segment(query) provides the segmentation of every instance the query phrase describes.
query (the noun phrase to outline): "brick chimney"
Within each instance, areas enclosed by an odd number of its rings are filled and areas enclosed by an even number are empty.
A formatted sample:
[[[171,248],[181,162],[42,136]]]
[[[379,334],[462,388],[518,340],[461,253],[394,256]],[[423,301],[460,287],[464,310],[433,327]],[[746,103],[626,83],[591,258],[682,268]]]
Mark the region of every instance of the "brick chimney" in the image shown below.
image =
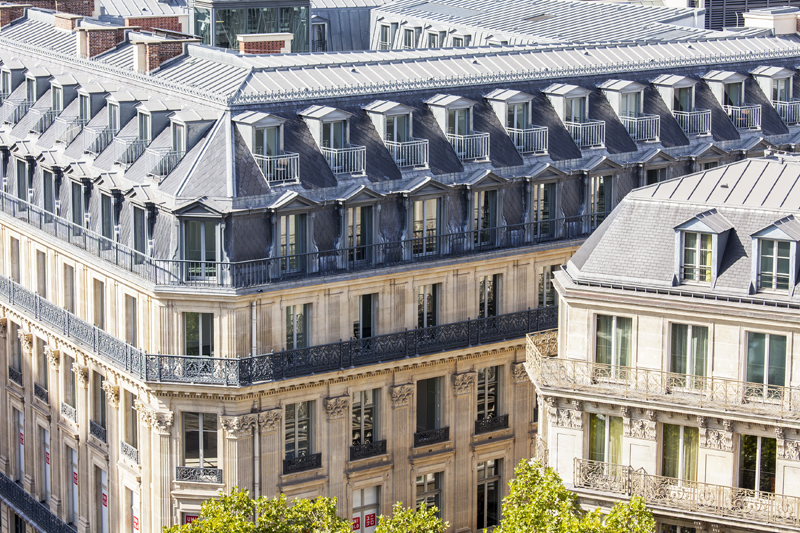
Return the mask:
[[[293,33],[266,33],[264,34],[251,34],[237,35],[239,46],[239,50],[241,54],[267,54],[290,53]]]
[[[135,26],[139,27],[144,31],[150,31],[157,29],[167,30],[181,33],[186,31],[181,21],[181,16],[177,15],[160,15],[156,16],[141,16],[125,18],[125,26]]]
[[[159,68],[163,63],[184,53],[184,45],[188,43],[195,43],[200,42],[199,39],[163,39],[147,36],[138,35],[130,39],[135,46],[134,55],[134,70],[143,73],[149,73]]]
[[[0,27],[5,27],[13,21],[23,17],[25,13],[25,9],[32,6],[28,4],[2,4],[0,7]]]
[[[91,58],[96,56],[113,48],[118,44],[124,41],[126,30],[133,29],[126,26],[121,26],[117,27],[81,27],[77,28],[79,35],[79,56],[86,58]]]
[[[65,30],[72,31],[76,30],[78,23],[83,17],[79,15],[58,12],[54,14],[54,27]]]

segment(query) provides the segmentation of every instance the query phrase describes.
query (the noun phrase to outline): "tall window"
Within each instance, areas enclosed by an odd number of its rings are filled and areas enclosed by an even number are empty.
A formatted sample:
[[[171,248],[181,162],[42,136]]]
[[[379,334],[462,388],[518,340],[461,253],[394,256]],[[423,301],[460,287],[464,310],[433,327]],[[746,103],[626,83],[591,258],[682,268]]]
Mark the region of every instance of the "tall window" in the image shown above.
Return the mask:
[[[35,79],[28,78],[26,81],[26,96],[27,102],[32,103],[36,102],[37,98],[37,84]]]
[[[674,91],[673,111],[686,112],[692,111],[693,101],[692,93],[693,89],[692,87],[687,87],[683,88],[675,88]]]
[[[352,396],[352,445],[359,445],[371,443],[376,441],[377,427],[376,421],[377,417],[378,399],[379,389],[373,389],[371,390],[354,392]]]
[[[500,504],[501,500],[500,493],[501,488],[500,481],[500,474],[501,460],[491,460],[478,463],[477,472],[478,483],[477,490],[477,527],[479,531],[498,525],[500,521]]]
[[[494,366],[478,369],[477,376],[477,420],[482,420],[498,416],[499,367]]]
[[[54,86],[51,90],[51,104],[52,108],[56,113],[60,113],[63,109],[63,88]]]
[[[20,200],[27,201],[29,200],[28,195],[28,187],[27,164],[24,160],[16,159],[17,194],[17,196]]]
[[[587,179],[588,187],[587,195],[588,205],[588,213],[590,216],[590,226],[593,228],[599,225],[605,218],[608,213],[612,210],[613,202],[612,190],[613,176],[592,176]]]
[[[434,254],[438,249],[438,241],[437,236],[439,233],[438,227],[439,217],[439,199],[433,199],[413,201],[413,255]]]
[[[493,317],[498,314],[498,298],[500,275],[482,276],[479,285],[479,305],[478,318],[484,318]]]
[[[555,228],[552,221],[555,217],[555,201],[556,183],[541,183],[532,185],[531,194],[531,209],[532,213],[531,220],[533,224],[533,233],[537,236],[547,236],[552,235]]]
[[[689,427],[667,424],[663,424],[662,453],[662,476],[689,481],[697,481],[699,443],[699,429],[695,427]]]
[[[690,281],[711,282],[712,259],[713,257],[712,248],[712,235],[705,233],[683,232],[683,279]]]
[[[760,239],[759,244],[760,253],[759,262],[758,285],[759,289],[765,289],[788,290],[790,281],[790,254],[791,244],[786,241],[780,241]]]
[[[629,367],[631,363],[632,341],[632,318],[615,316],[597,315],[596,354],[596,362],[601,364],[625,367]]]
[[[280,218],[280,247],[281,265],[283,271],[292,272],[303,270],[305,264],[306,238],[306,214],[285,215]]]
[[[559,269],[559,265],[544,266],[540,271],[539,280],[538,307],[552,306],[556,304],[558,300],[556,291],[553,284],[553,277],[555,272]]]
[[[348,249],[349,259],[352,262],[364,261],[372,256],[372,250],[370,246],[372,243],[372,206],[358,207],[348,208],[347,213],[347,241],[346,245]]]
[[[14,440],[16,443],[16,481],[23,481],[25,467],[24,454],[24,416],[22,412],[12,407],[12,413],[15,431]]]
[[[5,98],[9,96],[12,91],[12,79],[11,72],[3,71],[2,74],[2,92]]]
[[[135,262],[141,262],[146,252],[146,241],[145,218],[145,211],[142,209],[137,207],[133,207],[133,248],[140,256],[135,258]],[[201,245],[200,250],[204,249]]]
[[[656,169],[648,169],[646,173],[646,181],[645,185],[652,185],[660,182],[666,179],[667,172],[667,168],[660,168]]]
[[[20,259],[21,261],[20,252],[20,244],[19,240],[13,237],[10,237],[10,241],[11,277],[14,282],[19,283],[21,282]]]
[[[91,99],[89,95],[81,94],[79,96],[79,121],[85,124],[87,122],[92,118],[91,107]]]
[[[64,265],[63,274],[63,296],[64,300],[63,304],[65,309],[71,313],[75,313],[75,289],[74,284],[75,280],[74,269],[71,265]]]
[[[50,170],[42,169],[43,185],[43,207],[46,212],[53,214],[55,214],[55,192],[53,174]],[[46,218],[47,223],[48,222],[52,221],[52,218]]]
[[[134,448],[138,448],[138,412],[135,408],[135,402],[136,396],[128,391],[124,391],[124,406],[126,410],[124,425],[124,441]]]
[[[113,230],[114,226],[113,213],[113,205],[111,196],[103,194],[100,195],[101,201],[101,233],[104,238],[109,240],[109,241],[113,239]],[[110,243],[103,243],[107,245]]]
[[[462,136],[471,134],[471,108],[461,108],[459,109],[448,109],[447,122],[448,129],[447,133],[451,135],[457,135]]]
[[[36,251],[36,283],[37,281],[36,291],[39,295],[45,298],[48,298],[47,283],[47,257],[44,251]]]
[[[724,84],[724,92],[723,105],[728,106],[741,106],[743,103],[742,93],[743,95],[743,82]]]
[[[118,103],[108,103],[108,128],[114,136],[119,132],[120,126],[120,109]]]
[[[435,377],[436,378],[423,379],[417,381],[417,432],[432,430],[440,428],[441,402],[441,378]]]
[[[18,372],[22,372],[22,353],[21,342],[18,336],[19,326],[15,323],[9,321],[9,332],[8,334],[11,338],[11,353],[9,359],[9,366]]]
[[[381,25],[379,32],[380,39],[379,44],[379,49],[390,49],[392,44],[390,37],[390,25]]]
[[[463,47],[464,45],[464,38],[462,37],[453,37],[452,40],[452,46],[457,48],[459,47]]]
[[[415,29],[404,29],[403,38],[403,47],[406,49],[411,49],[415,48]]]
[[[218,468],[218,462],[217,427],[218,423],[216,414],[206,413],[193,413],[187,412],[183,414],[184,429],[183,433],[184,439],[184,466],[198,468]]]
[[[43,499],[43,503],[49,503],[51,499],[52,488],[51,471],[50,431],[41,426],[39,429],[39,436],[41,444],[39,459],[37,461],[40,466],[40,475],[43,482],[42,493]],[[22,533],[26,533],[23,529]]]
[[[216,222],[211,220],[187,220],[185,224],[186,262],[189,276],[193,278],[214,277],[216,273],[217,248],[216,241]]]
[[[791,87],[791,78],[782,78],[780,79],[773,79],[772,92],[772,101],[775,102],[777,101],[786,102],[790,101],[792,92]]]
[[[418,318],[417,328],[423,328],[432,327],[438,325],[438,316],[439,284],[419,286],[417,290]]]
[[[62,373],[64,377],[64,402],[71,407],[76,408],[76,376],[72,369],[72,365],[74,364],[74,359],[70,356],[66,356],[64,359],[64,368]]]
[[[49,388],[49,366],[47,357],[45,351],[45,343],[43,339],[36,337],[36,355],[38,359],[38,369],[37,373],[38,377],[37,383],[47,391]]]
[[[101,329],[105,329],[105,292],[104,283],[96,278],[93,282],[93,302],[94,324],[97,327]]]
[[[387,115],[385,118],[386,122],[385,133],[385,140],[398,143],[410,141],[410,114],[400,114],[398,115]]]
[[[582,123],[585,121],[586,109],[586,97],[579,97],[575,98],[565,98],[566,111],[565,116],[567,122]]]
[[[286,307],[286,350],[306,348],[308,344],[309,331],[308,318],[309,304],[301,305],[290,305]]]
[[[274,127],[256,128],[254,131],[254,153],[257,155],[270,157],[278,155],[280,146],[280,126],[272,126]]]
[[[178,158],[183,157],[186,152],[187,147],[186,140],[186,126],[182,124],[172,123],[172,145],[173,151],[177,153]]]
[[[424,503],[429,508],[434,506],[438,509],[437,516],[441,517],[441,484],[442,472],[424,474],[416,477],[416,505],[418,509]]]
[[[671,324],[671,347],[670,372],[690,376],[706,376],[708,345],[708,327],[680,324]],[[692,382],[683,378],[676,378],[677,386],[691,386]],[[700,386],[702,382],[697,382],[696,386]]]
[[[184,318],[184,338],[186,354],[192,356],[214,356],[214,317],[213,313],[207,313],[187,312],[183,314]]]
[[[93,388],[92,392],[93,408],[93,421],[97,424],[106,429],[106,399],[105,392],[103,389],[104,377],[97,372],[93,372],[94,376],[92,382]]]
[[[496,227],[497,213],[497,191],[492,190],[488,191],[475,191],[473,195],[473,216],[475,233],[474,234],[474,242],[477,244],[491,244],[495,241],[493,233],[496,233],[490,229]]]
[[[69,524],[77,525],[79,514],[79,499],[78,484],[79,480],[78,467],[78,455],[76,450],[66,445],[67,473],[67,482],[69,486],[67,493],[67,519]]]
[[[72,223],[76,226],[76,230],[83,226],[84,221],[83,198],[82,186],[77,183],[71,183],[71,207]],[[79,230],[77,234],[80,234]]]
[[[590,426],[590,434],[589,459],[593,461],[616,464],[622,464],[622,444],[623,422],[621,417],[612,416],[601,414],[591,414],[589,422]]]
[[[527,129],[529,125],[529,118],[530,114],[529,112],[530,106],[529,102],[523,102],[519,103],[511,103],[507,105],[506,127],[516,129]]]
[[[138,347],[138,318],[137,299],[134,297],[126,294],[125,297],[125,341],[135,347]]]
[[[324,148],[338,149],[342,149],[346,147],[346,121],[340,120],[342,121],[323,122],[322,127],[322,143]]]
[[[353,491],[353,518],[352,531],[355,533],[371,533],[375,530],[379,513],[379,501],[380,487],[376,486],[362,489],[357,489]]]
[[[620,114],[624,117],[637,117],[641,112],[642,107],[641,92],[632,92],[630,93],[624,93],[620,95]]]
[[[771,493],[775,493],[777,444],[776,439],[765,437],[746,435],[740,435],[739,485],[741,488]]]
[[[786,349],[787,343],[786,336],[761,333],[747,332],[748,346],[746,377],[746,382],[764,385],[766,394],[770,394],[769,387],[781,387],[785,386],[786,366]]]
[[[311,454],[311,429],[313,401],[308,401],[286,405],[285,411],[285,459],[293,459],[306,456]]]
[[[368,294],[357,297],[358,307],[356,311],[357,313],[353,325],[353,338],[358,339],[368,338],[373,336],[374,318],[377,298],[377,294]]]
[[[151,142],[151,117],[149,114],[140,112],[138,115],[138,139],[147,143]]]

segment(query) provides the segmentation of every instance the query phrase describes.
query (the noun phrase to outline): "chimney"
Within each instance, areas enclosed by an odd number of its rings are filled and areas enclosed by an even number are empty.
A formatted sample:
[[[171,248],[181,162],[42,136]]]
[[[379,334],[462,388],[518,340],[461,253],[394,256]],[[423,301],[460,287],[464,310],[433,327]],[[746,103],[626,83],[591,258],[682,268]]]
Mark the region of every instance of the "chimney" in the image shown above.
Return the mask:
[[[773,35],[789,35],[798,33],[798,8],[789,6],[779,6],[751,10],[742,14],[744,21],[744,27],[770,29]]]
[[[155,29],[167,30],[180,33],[185,31],[181,22],[181,16],[177,15],[160,15],[156,16],[141,16],[125,18],[125,26],[135,26],[139,27],[144,31],[151,31]]]
[[[116,27],[78,27],[79,56],[86,58],[91,58],[110,50],[125,40],[125,31],[132,28],[124,26]]]
[[[131,40],[135,47],[134,56],[134,70],[143,73],[149,73],[159,68],[163,63],[184,53],[184,45],[188,43],[194,43],[199,42],[199,39],[161,39],[148,36],[137,35],[136,37],[132,37]]]
[[[239,50],[241,54],[267,54],[290,53],[293,33],[266,33],[264,34],[254,34],[236,35],[239,42]]]
[[[13,21],[23,17],[25,13],[25,9],[32,6],[25,4],[0,4],[0,27],[5,27]]]
[[[58,12],[54,14],[54,27],[65,30],[72,31],[76,30],[78,23],[83,17],[79,15]]]

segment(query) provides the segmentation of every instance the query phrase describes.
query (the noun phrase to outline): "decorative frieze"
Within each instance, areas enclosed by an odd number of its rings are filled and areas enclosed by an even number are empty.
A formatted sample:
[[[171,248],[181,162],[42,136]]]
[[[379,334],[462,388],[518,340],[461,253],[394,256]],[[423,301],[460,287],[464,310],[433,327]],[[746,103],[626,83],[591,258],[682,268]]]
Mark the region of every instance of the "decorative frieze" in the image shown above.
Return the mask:
[[[556,408],[556,416],[554,420],[554,426],[561,427],[572,429],[583,429],[583,421],[582,412],[570,409],[566,409]]]
[[[72,363],[72,370],[76,377],[77,382],[84,388],[88,388],[88,368],[77,363]]]
[[[103,381],[102,387],[106,395],[107,400],[110,406],[114,408],[119,408],[119,386],[115,385],[108,381]]]
[[[778,457],[785,460],[800,461],[800,441],[790,440],[778,440],[777,445]]]
[[[246,415],[230,417],[221,417],[220,423],[228,438],[240,438],[252,435],[258,424],[259,415],[255,414],[246,414]]]
[[[698,415],[700,447],[713,450],[729,452],[733,451],[733,440],[732,423],[724,420],[722,429],[716,428],[708,428],[706,418]]]
[[[393,407],[401,407],[408,406],[414,389],[414,385],[410,383],[392,387],[390,389],[390,394],[391,402]]]
[[[60,353],[56,346],[55,340],[51,337],[46,346],[45,347],[45,355],[47,359],[48,363],[51,368],[57,372],[59,371]]]
[[[32,354],[33,342],[33,336],[30,332],[25,332],[21,327],[17,331],[18,339],[19,337],[21,347],[24,354],[29,356]]]
[[[269,410],[259,413],[258,418],[258,422],[262,429],[266,432],[276,431],[279,427],[282,416],[282,409],[278,408]]]
[[[513,382],[516,384],[530,382],[530,379],[526,370],[524,361],[519,363],[514,363],[511,365],[512,375]]]
[[[476,380],[476,372],[465,372],[467,373],[455,374],[453,377],[454,395],[462,395],[471,393]]]
[[[322,401],[326,412],[327,419],[332,420],[342,418],[346,416],[349,405],[349,396],[338,396],[340,397],[327,398]]]
[[[641,440],[656,441],[656,421],[647,419],[637,418],[639,419],[627,418],[623,418],[623,430],[628,437]]]

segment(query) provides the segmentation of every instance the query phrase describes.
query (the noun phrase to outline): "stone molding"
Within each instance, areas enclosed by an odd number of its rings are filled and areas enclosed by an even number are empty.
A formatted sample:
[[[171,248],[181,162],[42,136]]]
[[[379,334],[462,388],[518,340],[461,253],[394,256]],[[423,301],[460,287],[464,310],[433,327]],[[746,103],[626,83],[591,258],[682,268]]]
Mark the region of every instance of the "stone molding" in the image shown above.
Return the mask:
[[[58,350],[57,344],[55,338],[51,336],[48,336],[48,341],[45,347],[45,355],[50,367],[57,372],[59,371],[60,354],[60,350]]]
[[[555,426],[573,429],[583,429],[583,421],[582,412],[570,409],[565,409],[557,408],[554,423]]]
[[[252,436],[254,431],[258,427],[259,415],[255,414],[246,414],[246,415],[227,417],[220,417],[220,423],[228,438],[235,439],[248,436]]]
[[[530,382],[530,378],[525,367],[525,362],[518,363],[512,363],[511,367],[513,383],[517,384],[520,383]]]
[[[278,408],[258,413],[258,422],[262,429],[267,432],[275,431],[279,428],[282,417],[282,409]]]
[[[17,332],[21,347],[24,354],[29,356],[32,354],[33,344],[33,337],[32,333],[26,332],[20,327]]]
[[[340,397],[327,398],[322,401],[326,412],[327,419],[332,420],[342,418],[346,416],[349,406],[349,396],[338,396]]]
[[[72,370],[76,377],[77,382],[85,389],[88,388],[88,368],[76,362],[72,364]]]
[[[471,393],[476,380],[477,374],[476,372],[467,372],[459,374],[454,374],[453,379],[454,395],[462,395]]]
[[[408,406],[410,402],[410,399],[413,393],[414,387],[412,383],[391,387],[390,390],[390,394],[392,406],[396,408],[401,407]]]
[[[113,384],[106,380],[103,382],[102,387],[105,392],[109,405],[114,408],[119,408],[119,386]]]
[[[656,440],[656,422],[653,420],[644,419],[640,418],[636,419],[630,418],[623,418],[623,431],[625,436],[636,439],[654,441]]]
[[[137,398],[134,402],[134,409],[140,413],[141,419],[147,428],[151,428],[159,434],[164,435],[169,435],[173,424],[174,418],[173,412],[169,411],[156,411],[150,408]]]

